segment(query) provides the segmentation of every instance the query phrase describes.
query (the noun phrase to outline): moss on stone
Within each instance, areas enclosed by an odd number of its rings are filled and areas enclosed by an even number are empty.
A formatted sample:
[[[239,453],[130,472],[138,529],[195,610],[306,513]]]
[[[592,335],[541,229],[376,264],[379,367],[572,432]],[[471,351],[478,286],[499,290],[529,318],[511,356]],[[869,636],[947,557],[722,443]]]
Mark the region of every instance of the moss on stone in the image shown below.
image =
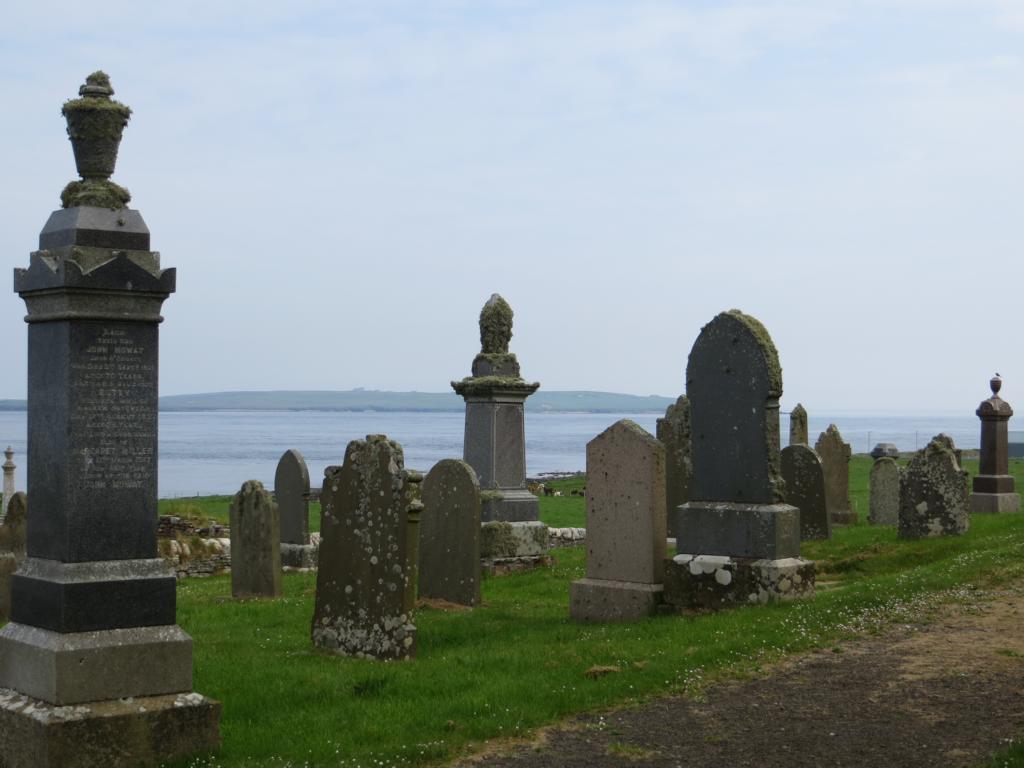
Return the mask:
[[[507,354],[510,340],[512,336],[513,312],[509,304],[498,294],[493,294],[482,309],[479,318],[481,346],[482,353],[489,354]]]
[[[117,114],[122,118],[121,127],[126,124],[132,112],[129,107],[111,98],[114,93],[108,74],[98,70],[87,76],[85,85],[81,86],[79,90],[79,98],[66,101],[62,107],[61,114],[66,117],[75,112],[97,111]],[[115,136],[120,137],[120,128]]]
[[[531,393],[539,387],[539,383],[530,383],[519,377],[489,376],[481,377],[467,377],[457,382],[451,382],[452,387],[458,394],[463,395],[485,394],[495,390],[511,390]]]
[[[762,348],[769,381],[769,392],[779,398],[782,393],[782,371],[777,350],[766,328],[759,320],[735,308],[723,314],[729,316],[743,324],[755,338],[758,344]]]
[[[107,179],[87,179],[68,183],[61,194],[61,203],[63,208],[70,208],[82,206],[88,206],[118,210],[126,207],[131,199],[129,191],[123,187]]]

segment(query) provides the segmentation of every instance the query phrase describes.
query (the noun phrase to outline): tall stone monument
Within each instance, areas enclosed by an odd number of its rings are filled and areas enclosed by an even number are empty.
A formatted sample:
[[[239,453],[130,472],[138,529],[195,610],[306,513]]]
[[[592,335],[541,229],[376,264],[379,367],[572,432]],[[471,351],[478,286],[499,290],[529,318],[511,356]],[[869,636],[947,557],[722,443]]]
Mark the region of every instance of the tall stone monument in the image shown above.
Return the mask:
[[[925,448],[917,452],[906,467],[900,486],[900,504],[897,533],[899,538],[908,539],[931,538],[966,533],[970,522],[967,504],[966,474],[959,464],[954,444],[951,438],[942,433],[933,438]]]
[[[1018,512],[1020,508],[1020,497],[1015,491],[1015,478],[1009,474],[1008,461],[1008,422],[1013,413],[1011,406],[999,397],[1002,381],[998,374],[990,380],[992,396],[981,403],[976,412],[981,421],[981,429],[979,473],[973,478],[969,504],[969,512],[988,513]]]
[[[826,499],[831,523],[841,525],[856,523],[858,515],[852,508],[849,496],[849,463],[852,455],[851,446],[844,441],[836,424],[830,424],[825,432],[821,433],[815,445],[815,450],[821,460],[825,475]]]
[[[814,564],[800,558],[800,510],[784,502],[785,490],[780,471],[779,426],[779,398],[782,393],[782,378],[777,351],[766,329],[759,321],[737,310],[721,313],[703,328],[692,349],[687,366],[687,392],[691,405],[693,480],[690,500],[678,510],[677,534],[683,545],[681,553],[666,563],[664,595],[666,602],[684,608],[707,607],[786,600],[813,593]]]
[[[526,399],[541,385],[523,380],[516,356],[509,352],[513,315],[511,307],[499,294],[493,294],[483,307],[479,316],[481,351],[472,362],[472,376],[450,384],[466,403],[466,410],[463,459],[477,472],[482,494],[481,518],[486,528],[481,539],[481,556],[490,561],[524,558],[544,558],[534,552],[534,542],[547,539],[546,526],[539,522],[539,501],[526,487],[525,426],[524,408]]]
[[[311,568],[316,566],[316,552],[309,535],[309,512],[310,484],[308,468],[301,453],[294,449],[290,449],[282,455],[276,470],[274,490],[279,511],[280,529],[280,555],[282,565],[295,568]]]
[[[427,474],[422,484],[422,499],[423,509],[420,530],[419,573],[419,596],[469,606],[479,605],[481,580],[480,541],[481,532],[480,513],[481,501],[478,481],[475,471],[465,462],[453,459],[445,459],[437,463]]]
[[[113,100],[108,76],[96,71],[63,108],[81,180],[68,184],[61,196],[63,208],[49,217],[27,269],[15,269],[15,289],[26,302],[28,330],[28,492],[33,508],[25,561],[12,579],[12,619],[0,633],[0,747],[0,763],[6,766],[139,765],[218,746],[220,704],[192,692],[192,640],[176,624],[175,577],[157,553],[157,458],[158,332],[161,304],[175,288],[175,271],[161,269],[159,254],[150,250],[150,235],[139,212],[127,208],[129,193],[109,180],[129,108]]]
[[[229,510],[231,553],[231,576],[232,596],[236,598],[263,597],[274,598],[282,594],[279,510],[260,481],[251,480],[244,483],[231,501]]]
[[[0,509],[0,520],[2,520],[8,506],[15,493],[15,474],[16,466],[13,461],[14,452],[11,446],[8,446],[4,453],[6,459],[3,465],[3,496],[2,509]]]
[[[539,388],[539,383],[529,383],[522,378],[516,356],[508,351],[512,330],[512,309],[500,295],[494,293],[480,312],[481,351],[472,362],[472,376],[450,384],[466,403],[466,414],[464,444],[464,459],[478,474],[482,491],[494,491],[484,503],[481,518],[485,521],[535,521],[539,519],[538,499],[526,489],[525,430],[524,401]]]
[[[576,620],[599,621],[630,620],[652,615],[661,601],[666,552],[665,485],[665,447],[633,421],[621,419],[587,444],[586,547],[586,578],[572,582],[570,589],[570,616]]]
[[[786,493],[786,502],[800,509],[800,522],[801,540],[817,540],[830,538],[831,528],[826,503],[824,474],[820,459],[816,453],[805,444],[794,443],[781,450],[781,473],[785,483]]]
[[[789,445],[809,445],[808,430],[808,419],[806,411],[799,402],[790,413],[790,422]]]
[[[686,395],[681,395],[674,404],[669,405],[663,418],[659,418],[656,423],[656,436],[665,448],[665,483],[667,534],[669,538],[676,538],[675,522],[677,507],[689,500],[693,472],[691,450],[690,404]]]
[[[337,654],[381,659],[406,660],[416,656],[416,630],[406,603],[406,587],[409,576],[407,509],[410,503],[402,447],[384,435],[370,435],[364,440],[353,440],[347,446],[343,466],[326,468],[321,494],[322,532],[314,614],[311,630],[312,644]]]

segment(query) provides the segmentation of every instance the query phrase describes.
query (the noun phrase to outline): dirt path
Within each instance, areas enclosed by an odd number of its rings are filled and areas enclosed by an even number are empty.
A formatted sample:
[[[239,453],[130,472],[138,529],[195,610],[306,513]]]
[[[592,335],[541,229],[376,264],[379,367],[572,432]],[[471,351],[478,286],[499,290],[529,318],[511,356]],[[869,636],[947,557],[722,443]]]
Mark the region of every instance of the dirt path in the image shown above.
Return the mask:
[[[791,768],[837,766],[978,766],[1010,739],[1024,734],[1024,584],[1016,588],[986,593],[964,605],[944,605],[930,623],[889,627],[883,634],[843,644],[841,652],[821,651],[786,660],[762,678],[710,685],[699,700],[683,697],[664,698],[634,708],[578,717],[546,732],[533,744],[494,749],[458,765],[503,768],[602,768],[606,766],[712,768],[747,766]]]

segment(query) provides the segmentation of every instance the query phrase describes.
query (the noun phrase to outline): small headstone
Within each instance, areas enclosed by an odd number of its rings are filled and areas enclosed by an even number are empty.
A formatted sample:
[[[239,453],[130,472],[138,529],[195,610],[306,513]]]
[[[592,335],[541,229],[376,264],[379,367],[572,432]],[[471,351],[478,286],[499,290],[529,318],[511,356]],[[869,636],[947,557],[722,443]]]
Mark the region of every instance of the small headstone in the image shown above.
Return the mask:
[[[480,492],[476,472],[466,463],[460,460],[446,459],[437,463],[428,473],[422,484],[422,514],[420,524],[419,576],[419,597],[470,606],[476,606],[480,600],[481,565],[480,560]]]
[[[782,393],[782,374],[777,352],[766,328],[757,320],[737,310],[721,313],[703,328],[694,345],[687,364],[687,390],[691,411],[693,480],[690,500],[677,511],[678,555],[665,565],[664,601],[681,608],[720,607],[729,604],[786,600],[813,594],[814,564],[800,558],[800,510],[785,502],[785,485],[780,472],[779,399]],[[594,481],[588,477],[588,495]]]
[[[13,461],[14,452],[12,447],[8,446],[4,453],[6,459],[2,467],[3,471],[3,510],[0,510],[0,522],[3,518],[3,511],[7,508],[15,493],[15,474],[16,466]]]
[[[981,421],[981,430],[979,472],[973,479],[973,490],[969,498],[970,511],[983,513],[1016,512],[1020,510],[1020,497],[1015,491],[1015,478],[1009,474],[1008,460],[1009,456],[1008,423],[1013,411],[1009,404],[998,396],[1003,382],[998,374],[990,380],[992,396],[980,404],[976,412]]]
[[[656,436],[665,448],[665,473],[667,532],[669,538],[676,538],[675,521],[678,507],[689,500],[692,474],[690,411],[689,400],[682,394],[676,402],[668,407],[664,416],[656,421]]]
[[[233,498],[230,507],[231,572],[232,594],[234,598],[259,597],[279,597],[281,592],[280,529],[277,507],[259,480],[250,480],[245,482]]]
[[[789,445],[781,451],[781,468],[786,490],[786,502],[800,509],[800,530],[801,540],[829,539],[830,535],[830,522],[826,506],[824,474],[820,459],[814,451],[805,444],[798,443]]]
[[[961,534],[968,530],[969,520],[964,472],[957,461],[953,441],[947,435],[941,434],[931,440],[927,446],[916,453],[905,470],[900,489],[900,504],[898,524],[898,537],[906,539],[916,539]]]
[[[825,475],[826,501],[832,524],[848,524],[856,522],[857,516],[851,505],[849,497],[849,463],[851,456],[851,447],[843,439],[835,424],[830,424],[825,432],[821,433],[816,443],[815,450],[821,460]]]
[[[869,480],[869,523],[877,525],[897,525],[899,516],[901,471],[895,459],[885,456],[876,458],[871,470]]]
[[[790,413],[790,426],[789,445],[809,445],[808,430],[808,419],[806,411],[799,402]]]
[[[0,526],[0,622],[10,619],[11,597],[11,576],[26,557],[26,538],[27,498],[24,493],[15,493],[10,497],[5,520]]]
[[[619,420],[587,444],[587,563],[586,578],[573,582],[570,589],[570,613],[573,619],[601,621],[637,619],[652,614],[660,602],[666,549],[665,484],[665,450],[661,443],[631,420]]]
[[[408,561],[407,491],[402,446],[383,435],[370,435],[364,440],[353,440],[347,447],[343,467],[327,467],[321,493],[322,533],[314,615],[311,630],[313,644],[337,654],[384,659],[412,659],[416,652],[416,629],[405,607]]]
[[[870,453],[871,457],[875,459],[886,457],[895,459],[899,459],[899,451],[895,444],[891,443],[877,443]]]

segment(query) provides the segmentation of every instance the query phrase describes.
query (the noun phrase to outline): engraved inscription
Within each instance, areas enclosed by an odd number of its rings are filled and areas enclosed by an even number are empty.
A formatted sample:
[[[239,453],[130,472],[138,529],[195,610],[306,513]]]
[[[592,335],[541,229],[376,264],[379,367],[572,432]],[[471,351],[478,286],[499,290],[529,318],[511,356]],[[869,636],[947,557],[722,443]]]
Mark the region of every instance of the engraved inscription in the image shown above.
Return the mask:
[[[71,368],[72,408],[71,423],[75,452],[76,485],[83,489],[142,489],[154,484],[157,432],[156,373],[148,355],[143,337],[147,329],[139,328],[134,332],[122,327],[102,327],[91,337],[87,345],[72,357]]]

